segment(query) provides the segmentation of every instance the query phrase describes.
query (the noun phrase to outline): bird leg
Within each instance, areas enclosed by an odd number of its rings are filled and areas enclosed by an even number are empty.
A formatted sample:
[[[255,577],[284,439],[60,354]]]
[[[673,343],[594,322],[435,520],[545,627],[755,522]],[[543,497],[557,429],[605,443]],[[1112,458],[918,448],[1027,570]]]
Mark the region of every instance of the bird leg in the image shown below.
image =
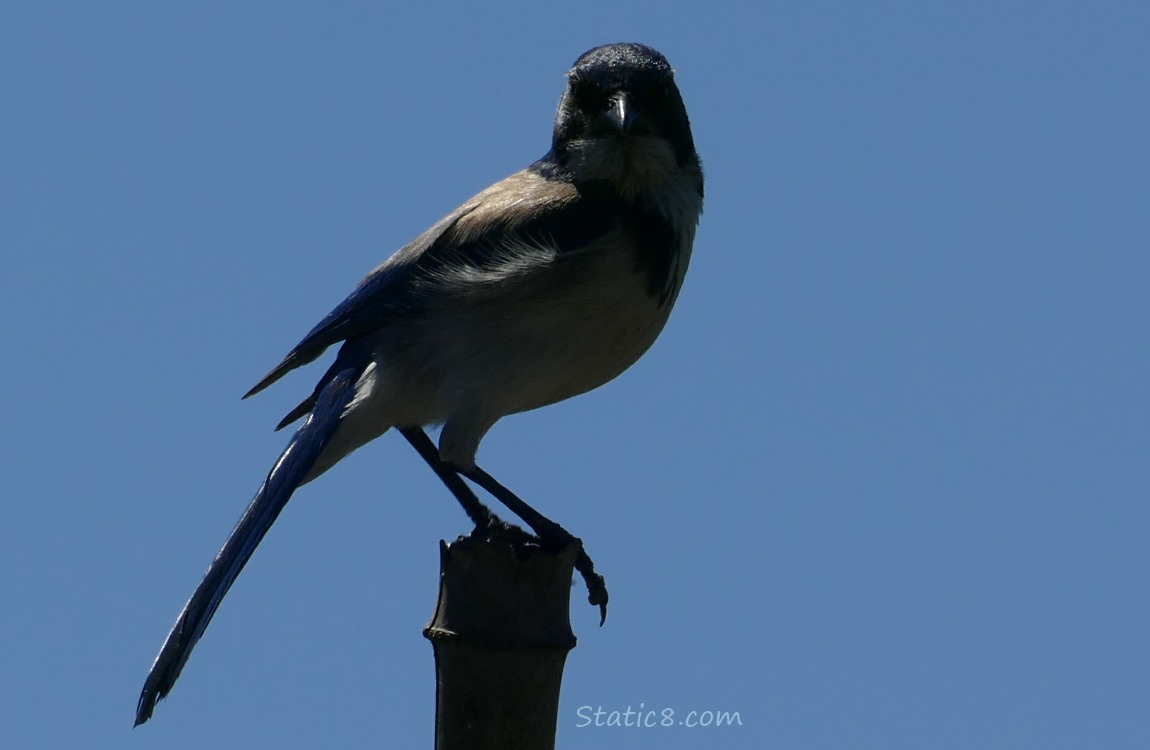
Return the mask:
[[[460,476],[465,476],[487,491],[523,520],[535,533],[544,549],[554,550],[573,543],[578,549],[575,567],[579,571],[587,586],[589,603],[600,608],[601,624],[605,621],[608,594],[603,577],[595,572],[593,562],[584,550],[582,541],[537,511],[477,466],[467,472],[460,472],[443,461],[437,449],[422,427],[401,427],[399,431],[445,484],[463,508],[478,530],[503,532],[521,539],[526,534],[519,527],[503,522],[480,501]]]
[[[605,622],[608,596],[604,578],[595,571],[593,563],[583,547],[582,540],[574,536],[558,524],[545,517],[479,467],[475,466],[469,470],[460,472],[491,494],[526,523],[536,533],[544,549],[559,549],[569,544],[577,545],[578,551],[575,566],[582,576],[588,589],[588,601],[600,609],[601,625]]]
[[[483,504],[461,478],[457,472],[442,460],[436,447],[422,427],[402,427],[397,430],[402,434],[453,494],[475,526],[477,530],[487,530],[501,522],[487,506]]]

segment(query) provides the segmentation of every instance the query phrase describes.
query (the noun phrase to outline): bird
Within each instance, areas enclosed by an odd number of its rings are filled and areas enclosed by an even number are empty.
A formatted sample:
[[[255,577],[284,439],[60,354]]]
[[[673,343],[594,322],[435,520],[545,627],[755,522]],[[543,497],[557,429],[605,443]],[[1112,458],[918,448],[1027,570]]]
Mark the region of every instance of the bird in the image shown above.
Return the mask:
[[[293,493],[360,447],[395,427],[413,446],[458,499],[479,528],[495,519],[461,478],[466,477],[512,509],[545,543],[581,542],[518,498],[475,463],[484,434],[502,417],[543,407],[585,393],[614,379],[645,353],[665,326],[686,275],[704,199],[704,179],[687,112],[671,66],[661,52],[637,42],[598,46],[580,55],[567,74],[547,153],[528,167],[479,192],[374,269],[265,376],[243,398],[249,398],[338,343],[338,353],[309,396],[282,420],[277,430],[303,420],[181,612],[150,669],[137,704],[135,726],[148,722],[158,701],[167,696],[223,598]],[[606,588],[581,550],[580,569],[605,618]],[[424,430],[441,425],[437,446]]]

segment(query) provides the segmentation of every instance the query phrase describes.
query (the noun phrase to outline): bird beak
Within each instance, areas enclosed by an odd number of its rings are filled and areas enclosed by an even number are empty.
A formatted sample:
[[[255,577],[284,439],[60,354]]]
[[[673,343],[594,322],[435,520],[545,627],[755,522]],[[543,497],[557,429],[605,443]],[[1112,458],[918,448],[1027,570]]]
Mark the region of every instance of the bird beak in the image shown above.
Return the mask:
[[[611,101],[612,106],[606,114],[609,120],[616,128],[621,135],[626,135],[630,133],[639,118],[639,111],[634,105],[629,95],[625,93],[620,93]]]

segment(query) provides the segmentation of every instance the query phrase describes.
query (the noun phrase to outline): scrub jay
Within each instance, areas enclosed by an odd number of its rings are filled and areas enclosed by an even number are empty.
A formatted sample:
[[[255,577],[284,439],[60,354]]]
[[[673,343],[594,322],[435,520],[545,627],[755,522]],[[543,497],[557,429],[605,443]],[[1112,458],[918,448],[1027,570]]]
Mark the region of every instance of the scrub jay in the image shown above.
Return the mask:
[[[703,200],[703,177],[684,104],[667,60],[650,46],[628,43],[597,47],[580,56],[569,73],[557,114],[550,151],[534,164],[480,192],[376,268],[244,397],[256,394],[293,369],[316,360],[330,345],[341,344],[337,356],[311,393],[276,428],[304,419],[177,619],[149,673],[137,706],[136,725],[149,720],[156,702],[167,695],[230,586],[296,489],[321,475],[348,454],[394,427],[415,447],[462,504],[478,527],[489,527],[494,518],[459,477],[468,478],[503,502],[532,528],[546,548],[579,541],[537,512],[475,465],[481,438],[503,416],[544,406],[590,391],[621,374],[649,348],[665,325],[686,273]],[[577,565],[605,617],[606,589],[583,552]],[[437,449],[423,429],[430,424],[443,425]]]

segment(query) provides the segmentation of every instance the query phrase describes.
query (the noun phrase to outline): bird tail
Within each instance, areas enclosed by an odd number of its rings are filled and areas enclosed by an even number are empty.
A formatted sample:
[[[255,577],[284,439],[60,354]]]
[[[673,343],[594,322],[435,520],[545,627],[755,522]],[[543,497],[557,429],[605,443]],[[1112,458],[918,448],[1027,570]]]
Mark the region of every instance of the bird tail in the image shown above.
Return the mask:
[[[135,727],[150,719],[157,702],[169,693],[197,642],[204,632],[223,598],[296,489],[307,476],[335,432],[348,405],[355,395],[355,385],[364,368],[352,366],[329,374],[309,416],[293,437],[208,569],[203,579],[184,607],[155,660],[146,679],[138,702]]]

